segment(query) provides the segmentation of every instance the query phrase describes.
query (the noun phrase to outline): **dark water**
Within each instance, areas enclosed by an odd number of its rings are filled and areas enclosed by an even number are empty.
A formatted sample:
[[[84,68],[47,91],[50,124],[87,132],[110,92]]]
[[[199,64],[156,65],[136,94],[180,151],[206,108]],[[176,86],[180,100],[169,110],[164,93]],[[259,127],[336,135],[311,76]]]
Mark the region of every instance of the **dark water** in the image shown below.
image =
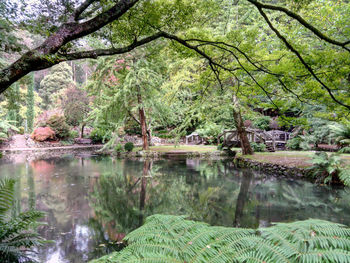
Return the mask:
[[[170,159],[157,161],[127,160],[120,160],[107,157],[95,157],[91,156],[79,157],[68,156],[64,157],[24,162],[0,163],[0,176],[17,177],[16,194],[18,201],[13,212],[34,208],[45,211],[47,225],[40,228],[40,233],[47,239],[53,240],[56,242],[38,250],[40,262],[85,262],[119,248],[119,243],[126,234],[141,225],[146,216],[157,213],[170,214],[185,214],[190,218],[207,222],[214,225],[252,227],[267,226],[276,221],[292,221],[310,218],[319,218],[350,225],[350,189],[333,188],[322,186],[317,186],[303,180],[291,180],[268,177],[253,171],[235,169],[229,160]]]

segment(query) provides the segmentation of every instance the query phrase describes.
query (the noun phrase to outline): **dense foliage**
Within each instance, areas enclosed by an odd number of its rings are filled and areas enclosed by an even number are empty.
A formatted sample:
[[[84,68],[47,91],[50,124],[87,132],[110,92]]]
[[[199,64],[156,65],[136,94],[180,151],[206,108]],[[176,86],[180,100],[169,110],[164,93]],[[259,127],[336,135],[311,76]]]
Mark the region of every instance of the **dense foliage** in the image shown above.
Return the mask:
[[[267,228],[252,229],[217,227],[208,225],[204,223],[186,220],[185,217],[179,216],[154,215],[147,218],[145,224],[127,235],[128,246],[123,250],[93,261],[94,263],[113,262],[240,262],[350,262],[350,230],[342,225],[320,220],[313,219],[291,223],[279,223]]]
[[[320,183],[342,183],[345,185],[350,186],[350,167],[344,163],[339,154],[333,154],[329,155],[325,152],[317,152],[313,157],[312,162],[313,166],[309,168],[313,177]]]

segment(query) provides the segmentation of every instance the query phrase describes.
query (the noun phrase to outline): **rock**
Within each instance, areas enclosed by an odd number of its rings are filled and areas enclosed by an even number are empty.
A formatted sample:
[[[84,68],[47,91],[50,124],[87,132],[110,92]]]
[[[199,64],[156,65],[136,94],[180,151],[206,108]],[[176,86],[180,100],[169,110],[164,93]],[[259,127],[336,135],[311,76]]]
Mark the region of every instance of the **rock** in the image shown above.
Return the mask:
[[[74,141],[76,144],[92,144],[92,140],[87,138],[75,138]]]
[[[31,140],[32,139],[35,141],[41,142],[49,140],[54,140],[55,138],[55,132],[49,127],[40,127],[35,129],[31,136]]]

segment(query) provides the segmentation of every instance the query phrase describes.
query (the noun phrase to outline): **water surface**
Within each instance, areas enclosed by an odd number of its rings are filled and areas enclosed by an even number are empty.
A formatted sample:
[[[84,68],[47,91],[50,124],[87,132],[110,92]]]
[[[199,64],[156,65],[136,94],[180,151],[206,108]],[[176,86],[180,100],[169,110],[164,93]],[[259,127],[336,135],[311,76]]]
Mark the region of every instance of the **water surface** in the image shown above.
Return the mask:
[[[38,250],[39,262],[84,262],[120,248],[120,242],[126,234],[141,225],[146,217],[155,213],[185,215],[192,219],[204,221],[214,225],[251,227],[268,226],[273,222],[283,221],[287,222],[311,218],[319,218],[350,225],[350,189],[345,189],[314,185],[304,180],[280,179],[249,170],[236,169],[229,160],[172,159],[153,161],[114,159],[110,157],[90,156],[85,155],[27,161],[8,162],[0,161],[0,176],[6,176],[18,179],[16,186],[17,201],[13,213],[33,208],[47,212],[44,220],[48,224],[39,228],[40,235],[56,242]]]

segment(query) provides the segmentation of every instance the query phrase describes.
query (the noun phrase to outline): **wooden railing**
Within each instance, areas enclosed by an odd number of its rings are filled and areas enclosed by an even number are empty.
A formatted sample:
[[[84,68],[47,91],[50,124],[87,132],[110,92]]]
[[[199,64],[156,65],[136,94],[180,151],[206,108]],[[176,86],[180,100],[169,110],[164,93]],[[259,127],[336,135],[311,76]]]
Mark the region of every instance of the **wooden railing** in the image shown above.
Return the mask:
[[[250,142],[263,143],[267,145],[268,146],[272,146],[272,147],[274,151],[278,145],[282,148],[283,148],[291,136],[291,133],[283,131],[277,130],[266,131],[250,129],[246,130],[248,138]],[[223,138],[223,145],[227,145],[229,146],[240,141],[238,135],[237,130],[227,130],[217,136],[218,143],[220,143],[222,136]]]

